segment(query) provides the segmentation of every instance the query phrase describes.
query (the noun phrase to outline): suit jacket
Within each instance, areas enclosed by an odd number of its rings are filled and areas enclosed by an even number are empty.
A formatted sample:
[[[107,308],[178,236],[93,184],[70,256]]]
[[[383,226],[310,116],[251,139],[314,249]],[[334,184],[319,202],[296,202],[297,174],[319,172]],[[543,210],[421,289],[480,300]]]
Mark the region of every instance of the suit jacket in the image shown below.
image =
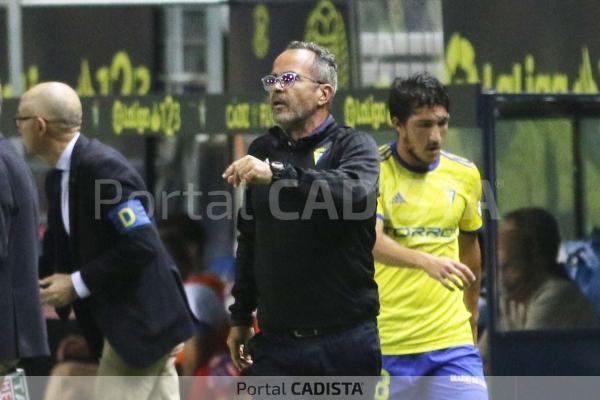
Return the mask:
[[[144,182],[132,165],[116,150],[81,135],[74,146],[71,160],[69,184],[69,214],[70,234],[66,242],[59,239],[64,227],[57,219],[49,221],[49,230],[44,240],[46,256],[41,260],[45,273],[80,271],[82,279],[91,292],[89,298],[76,300],[73,306],[83,332],[94,351],[99,354],[103,335],[126,362],[136,366],[145,366],[155,361],[192,335],[192,319],[177,269],[162,243],[155,225],[147,216],[149,212],[148,196]],[[61,265],[64,259],[71,259],[71,265]],[[70,252],[70,257],[64,257],[65,252]]]
[[[0,135],[0,361],[39,356],[49,354],[47,342],[46,326],[43,319],[39,293],[37,264],[39,249],[37,203],[38,195],[28,166],[5,138]]]

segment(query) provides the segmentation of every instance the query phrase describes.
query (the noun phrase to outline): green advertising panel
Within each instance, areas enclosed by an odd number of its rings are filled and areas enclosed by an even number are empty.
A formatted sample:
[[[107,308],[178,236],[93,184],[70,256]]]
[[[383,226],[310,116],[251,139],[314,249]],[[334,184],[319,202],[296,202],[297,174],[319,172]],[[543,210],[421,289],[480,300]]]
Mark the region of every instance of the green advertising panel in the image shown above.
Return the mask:
[[[321,1],[292,2],[270,1],[250,1],[243,3],[236,3],[230,10],[230,27],[228,57],[229,62],[227,75],[228,90],[238,92],[259,90],[261,86],[259,78],[270,72],[273,60],[292,40],[312,41],[326,47],[336,55],[338,66],[338,87],[348,89],[350,82],[350,46],[347,4],[343,1],[319,0]]]
[[[23,75],[25,87],[30,87],[40,82],[54,80],[65,82],[77,90],[81,97],[145,95],[151,92],[153,86],[156,60],[155,29],[155,10],[149,7],[80,7],[76,8],[52,7],[24,8],[22,15],[23,37]],[[4,83],[3,92],[6,98],[12,97],[12,89],[7,76],[8,70],[6,58],[8,44],[5,30],[0,30],[0,80]],[[0,26],[6,26],[6,10],[0,7]]]
[[[501,92],[524,93],[597,93],[600,80],[600,24],[600,7],[597,0],[566,1],[562,0],[506,0],[500,1],[454,0],[443,2],[443,12],[447,82],[453,84],[482,82],[484,88]]]
[[[272,126],[271,109],[267,96],[258,91],[256,94],[234,95],[177,96],[165,95],[106,97],[81,98],[84,111],[83,129],[89,136],[159,136],[170,137],[188,133],[262,133]],[[352,91],[339,91],[334,99],[331,111],[338,123],[376,134],[393,132],[389,116],[387,89],[365,89]],[[476,127],[476,103],[478,86],[460,85],[448,87],[450,97],[453,101],[451,111],[452,127]],[[0,131],[9,136],[17,134],[13,119],[17,111],[18,99],[10,99],[5,101],[0,119]]]

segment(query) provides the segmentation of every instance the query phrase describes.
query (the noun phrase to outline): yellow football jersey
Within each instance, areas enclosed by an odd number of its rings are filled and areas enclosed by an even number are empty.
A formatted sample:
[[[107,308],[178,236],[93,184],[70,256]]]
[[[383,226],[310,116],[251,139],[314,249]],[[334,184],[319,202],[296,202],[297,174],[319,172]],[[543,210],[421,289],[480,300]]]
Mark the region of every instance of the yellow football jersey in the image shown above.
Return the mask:
[[[404,162],[398,155],[395,142],[381,147],[381,166],[377,215],[384,223],[384,232],[403,246],[439,256],[445,256],[459,261],[458,232],[475,233],[482,228],[480,204],[481,190],[481,179],[477,168],[472,162],[443,151],[437,162],[426,168],[414,168]],[[381,308],[378,320],[383,355],[398,355],[422,353],[460,345],[474,344],[469,321],[470,315],[463,301],[463,292],[459,290],[450,291],[419,269],[390,266],[376,262],[375,277],[379,287]]]

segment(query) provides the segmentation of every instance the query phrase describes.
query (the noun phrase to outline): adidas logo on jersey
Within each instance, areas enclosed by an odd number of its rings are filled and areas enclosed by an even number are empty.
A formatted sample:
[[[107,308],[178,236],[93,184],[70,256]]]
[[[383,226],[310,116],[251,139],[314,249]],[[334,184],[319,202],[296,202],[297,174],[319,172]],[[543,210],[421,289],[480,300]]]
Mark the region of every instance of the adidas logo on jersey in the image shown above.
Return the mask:
[[[406,201],[402,195],[399,192],[395,194],[392,199],[392,203],[395,204],[405,203]]]

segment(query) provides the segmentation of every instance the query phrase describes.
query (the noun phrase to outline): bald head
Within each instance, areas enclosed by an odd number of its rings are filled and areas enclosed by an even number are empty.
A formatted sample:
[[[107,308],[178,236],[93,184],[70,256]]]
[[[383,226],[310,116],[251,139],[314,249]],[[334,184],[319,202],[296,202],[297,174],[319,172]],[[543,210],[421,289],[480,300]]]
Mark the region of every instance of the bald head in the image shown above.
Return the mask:
[[[46,82],[36,85],[23,94],[21,98],[21,106],[25,107],[33,114],[44,118],[48,121],[53,123],[52,129],[58,133],[66,133],[76,131],[80,129],[82,118],[82,108],[80,99],[76,92],[69,86],[63,83],[57,82]]]
[[[22,137],[25,146],[29,153],[35,154],[43,158],[51,165],[55,165],[67,145],[80,129],[82,117],[82,108],[80,100],[76,92],[68,85],[58,82],[47,82],[36,85],[23,94],[19,103],[16,121],[18,130]]]

